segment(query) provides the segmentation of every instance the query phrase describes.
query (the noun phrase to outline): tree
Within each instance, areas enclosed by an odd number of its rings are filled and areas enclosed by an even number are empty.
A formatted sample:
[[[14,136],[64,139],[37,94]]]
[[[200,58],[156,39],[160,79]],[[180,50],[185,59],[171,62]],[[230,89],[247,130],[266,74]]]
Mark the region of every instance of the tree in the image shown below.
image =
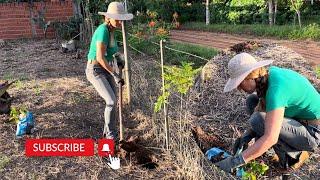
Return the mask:
[[[269,25],[271,25],[271,26],[275,24],[276,23],[276,19],[277,11],[278,0],[268,0],[267,4],[268,3],[269,14],[268,12],[269,16]]]
[[[273,0],[268,0],[268,4],[269,14],[269,25],[272,26],[273,24],[273,17],[274,13],[272,12],[274,12],[273,8],[274,10],[273,5]]]
[[[295,11],[297,16],[298,16],[299,27],[301,28],[302,27],[301,22],[301,14],[300,10],[303,4],[303,0],[291,0],[291,4],[290,8]],[[295,24],[295,19],[294,22]]]

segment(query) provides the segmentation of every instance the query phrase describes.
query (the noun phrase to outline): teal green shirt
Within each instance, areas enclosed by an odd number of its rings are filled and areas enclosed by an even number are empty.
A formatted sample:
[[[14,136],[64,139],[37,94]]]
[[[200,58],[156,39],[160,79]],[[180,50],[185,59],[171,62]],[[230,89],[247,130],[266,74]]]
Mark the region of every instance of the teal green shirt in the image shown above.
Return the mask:
[[[104,24],[99,25],[97,29],[95,31],[92,37],[92,38],[88,55],[88,60],[96,60],[96,56],[97,48],[96,46],[97,42],[101,42],[105,44],[106,48],[106,50],[105,57],[107,61],[112,61],[113,59],[113,54],[115,54],[118,50],[118,48],[115,37],[113,35],[113,38],[111,37],[108,29],[106,24],[102,23]]]
[[[317,91],[312,85],[305,77],[294,71],[287,69],[271,66],[269,70],[268,87],[266,94],[266,112],[274,110],[278,108],[285,107],[285,117],[293,118],[298,119],[309,120],[320,119],[320,95]]]

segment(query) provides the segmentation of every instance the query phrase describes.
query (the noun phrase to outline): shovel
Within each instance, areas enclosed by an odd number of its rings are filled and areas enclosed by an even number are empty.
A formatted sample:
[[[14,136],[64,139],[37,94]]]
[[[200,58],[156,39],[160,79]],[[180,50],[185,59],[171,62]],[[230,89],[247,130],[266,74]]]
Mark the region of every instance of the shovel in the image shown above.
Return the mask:
[[[0,98],[7,90],[15,81],[13,81],[9,83],[7,82],[9,81],[4,82],[6,83],[0,84]]]
[[[124,134],[123,129],[122,113],[122,91],[123,83],[119,83],[118,86],[118,100],[119,116],[119,123],[120,133],[119,131],[120,135],[120,141],[124,140],[123,139]],[[122,72],[122,66],[120,66],[119,69],[119,74],[121,78]]]

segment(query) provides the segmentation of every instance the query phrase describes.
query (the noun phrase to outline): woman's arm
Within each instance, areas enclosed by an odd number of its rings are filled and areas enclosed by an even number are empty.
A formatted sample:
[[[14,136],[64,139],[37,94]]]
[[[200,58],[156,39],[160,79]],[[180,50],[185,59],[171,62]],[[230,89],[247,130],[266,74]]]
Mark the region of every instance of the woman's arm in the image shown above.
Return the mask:
[[[266,118],[264,124],[265,129],[264,131],[264,135],[260,138],[251,146],[242,153],[245,162],[248,162],[260,156],[264,153],[270,148],[278,142],[278,140],[283,120],[284,114],[284,108],[279,108],[272,111],[268,112],[267,111]]]
[[[96,44],[97,48],[96,56],[97,60],[101,66],[105,69],[110,73],[113,74],[113,69],[110,65],[106,63],[104,53],[105,55],[106,48],[105,44],[101,42],[97,42]]]

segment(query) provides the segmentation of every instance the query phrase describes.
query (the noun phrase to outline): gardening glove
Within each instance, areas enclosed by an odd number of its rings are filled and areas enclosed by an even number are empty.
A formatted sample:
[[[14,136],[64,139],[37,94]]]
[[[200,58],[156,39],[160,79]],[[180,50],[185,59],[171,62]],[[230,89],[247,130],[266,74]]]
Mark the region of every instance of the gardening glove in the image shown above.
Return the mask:
[[[241,166],[245,164],[244,158],[243,157],[241,153],[238,155],[229,157],[223,160],[216,163],[214,164],[224,171],[229,173],[233,173],[236,169],[236,168]]]
[[[115,59],[117,63],[118,68],[120,69],[124,68],[125,64],[124,58],[123,54],[122,54],[118,52],[113,55],[113,56]]]
[[[235,156],[239,149],[243,150],[242,151],[246,149],[247,149],[248,145],[248,144],[252,139],[256,137],[256,133],[251,129],[250,129],[246,131],[241,137],[237,138],[234,144],[233,149],[233,153]]]
[[[119,76],[120,75],[114,72],[112,75],[116,83],[116,84],[120,85],[118,84],[124,85],[124,80]]]

